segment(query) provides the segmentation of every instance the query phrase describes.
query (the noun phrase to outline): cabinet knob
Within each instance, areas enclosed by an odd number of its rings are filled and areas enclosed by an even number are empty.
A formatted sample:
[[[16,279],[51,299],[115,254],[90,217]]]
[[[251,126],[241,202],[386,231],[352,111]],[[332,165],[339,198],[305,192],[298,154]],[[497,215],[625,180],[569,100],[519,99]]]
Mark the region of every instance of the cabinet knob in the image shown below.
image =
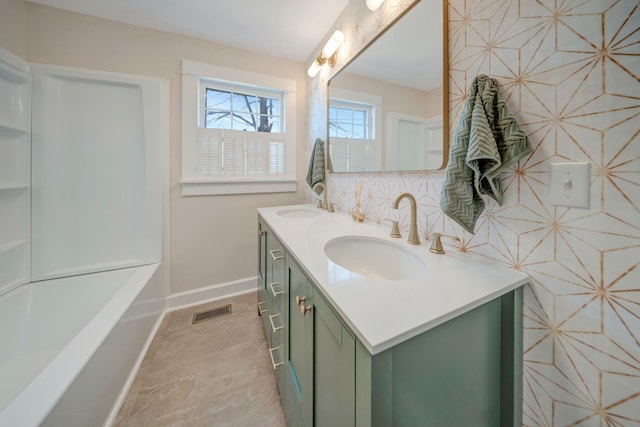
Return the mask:
[[[300,311],[302,316],[305,316],[307,312],[311,311],[312,309],[312,305],[306,306],[305,307],[303,303],[300,307]]]
[[[296,301],[296,305],[299,306],[305,301],[306,301],[307,298],[303,296],[304,297],[296,296],[295,301]]]

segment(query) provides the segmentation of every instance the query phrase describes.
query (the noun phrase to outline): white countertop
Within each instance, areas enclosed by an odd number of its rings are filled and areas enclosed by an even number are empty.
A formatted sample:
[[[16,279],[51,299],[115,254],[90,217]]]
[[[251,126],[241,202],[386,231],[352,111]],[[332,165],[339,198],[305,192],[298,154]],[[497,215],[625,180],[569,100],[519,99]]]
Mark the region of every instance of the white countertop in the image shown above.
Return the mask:
[[[442,256],[429,252],[430,241],[422,241],[420,247],[406,243],[406,232],[400,240],[389,237],[391,224],[379,225],[371,222],[357,223],[347,214],[322,211],[319,216],[307,218],[295,218],[279,216],[277,212],[294,208],[317,209],[309,205],[260,208],[258,212],[281,242],[297,260],[302,268],[371,354],[377,354],[528,283],[528,276],[510,269],[473,259],[469,256],[450,250]],[[324,246],[331,239],[347,235],[369,236],[383,239],[399,245],[426,261],[428,272],[413,279],[403,280],[388,280],[366,277],[349,271],[333,263],[324,253]]]

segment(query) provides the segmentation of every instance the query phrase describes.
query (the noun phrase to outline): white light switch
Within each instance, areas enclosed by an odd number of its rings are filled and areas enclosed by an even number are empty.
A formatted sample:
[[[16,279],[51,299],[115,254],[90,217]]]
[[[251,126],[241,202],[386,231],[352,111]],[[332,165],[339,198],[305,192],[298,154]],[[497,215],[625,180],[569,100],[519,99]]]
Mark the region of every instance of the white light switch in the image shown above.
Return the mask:
[[[575,162],[573,163],[551,163],[550,194],[550,203],[554,205],[583,208],[590,208],[590,163],[586,162]]]

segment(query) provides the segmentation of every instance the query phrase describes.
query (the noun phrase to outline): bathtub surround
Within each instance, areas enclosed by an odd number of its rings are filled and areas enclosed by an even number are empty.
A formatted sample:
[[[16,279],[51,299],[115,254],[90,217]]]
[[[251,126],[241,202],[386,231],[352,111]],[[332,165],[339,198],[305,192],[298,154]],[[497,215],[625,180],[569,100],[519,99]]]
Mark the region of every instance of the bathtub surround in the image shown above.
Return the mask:
[[[105,423],[124,390],[149,337],[153,333],[165,305],[165,270],[163,264],[163,192],[167,191],[162,171],[164,135],[166,80],[29,63],[0,48],[0,220],[1,228],[0,259],[0,336],[3,342],[0,353],[0,425],[24,426],[99,425]]]
[[[304,200],[305,189],[304,178],[308,161],[304,129],[306,123],[305,70],[301,63],[267,56],[175,34],[143,28],[26,2],[27,33],[26,48],[28,61],[159,77],[170,80],[170,197],[170,201],[171,281],[170,294],[176,294],[175,307],[190,302],[179,297],[186,294],[201,301],[218,294],[215,287],[230,289],[227,284],[253,282],[248,288],[255,288],[256,265],[255,236],[256,211],[258,207],[299,203]],[[181,63],[183,59],[295,80],[297,85],[296,139],[299,143],[296,167],[298,184],[296,193],[285,193],[182,197],[180,188],[181,166]]]
[[[640,135],[637,128],[640,111],[640,1],[597,0],[576,2],[530,1],[449,0],[448,4],[450,132],[455,129],[470,83],[475,76],[483,73],[499,79],[509,108],[531,140],[533,153],[503,173],[504,201],[501,207],[491,200],[479,220],[473,236],[445,217],[438,206],[444,173],[328,174],[329,199],[343,208],[353,206],[357,181],[365,181],[363,208],[369,220],[380,222],[393,217],[388,206],[399,191],[409,191],[417,196],[420,233],[430,237],[435,231],[455,235],[463,241],[450,249],[505,265],[529,275],[534,283],[525,292],[523,423],[528,426],[627,425],[640,423],[640,287],[639,266],[640,251]],[[403,9],[410,6],[411,1],[389,1],[372,14],[360,0],[352,0],[326,36],[341,28],[346,42],[338,52],[338,65],[308,81],[309,123],[307,141],[326,137],[326,84],[330,73],[335,73]],[[590,209],[569,209],[549,205],[549,162],[588,161],[592,165]],[[401,207],[400,221],[406,231],[409,212]]]
[[[33,81],[31,156],[32,219],[31,277],[34,281],[159,262],[163,261],[163,144],[165,140],[162,123],[167,119],[163,93],[167,91],[167,82],[157,79],[38,64],[30,64]]]

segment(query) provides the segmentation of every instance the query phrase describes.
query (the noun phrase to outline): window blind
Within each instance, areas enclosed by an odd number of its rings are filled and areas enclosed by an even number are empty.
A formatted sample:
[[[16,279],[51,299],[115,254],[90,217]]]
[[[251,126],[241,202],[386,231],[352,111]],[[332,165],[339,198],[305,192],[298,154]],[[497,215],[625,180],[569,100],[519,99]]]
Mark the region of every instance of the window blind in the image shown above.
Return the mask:
[[[376,141],[369,139],[343,138],[336,137],[331,138],[330,151],[332,164],[335,170],[354,172],[363,171],[369,171],[376,170],[375,147]]]
[[[197,134],[198,154],[198,174],[202,177],[225,179],[284,178],[285,174],[285,143],[284,134],[276,133],[241,131],[222,129],[198,128]]]

